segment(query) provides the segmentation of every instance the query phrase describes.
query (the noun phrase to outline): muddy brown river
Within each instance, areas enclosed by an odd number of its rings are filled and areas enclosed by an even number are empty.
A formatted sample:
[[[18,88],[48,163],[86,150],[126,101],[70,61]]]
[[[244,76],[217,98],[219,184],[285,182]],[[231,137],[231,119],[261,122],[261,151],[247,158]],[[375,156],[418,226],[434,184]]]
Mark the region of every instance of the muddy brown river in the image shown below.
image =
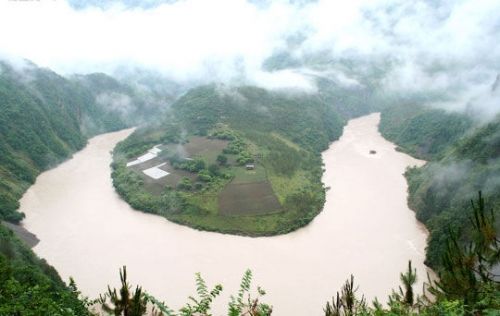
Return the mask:
[[[170,307],[178,308],[195,292],[194,273],[200,271],[209,284],[222,283],[224,288],[223,294],[216,302],[214,315],[226,315],[228,296],[236,293],[243,272],[249,267],[254,273],[254,285],[261,285],[268,293],[263,300],[274,305],[274,315],[320,315],[326,301],[330,299],[352,273],[359,288],[369,299],[377,297],[385,301],[391,289],[399,286],[399,273],[406,269],[408,260],[412,260],[422,282],[425,278],[424,253],[426,233],[406,204],[407,187],[403,174],[407,166],[424,163],[395,150],[395,145],[384,139],[377,130],[380,114],[373,114],[349,121],[340,140],[333,143],[323,154],[326,171],[323,180],[328,189],[324,210],[308,226],[290,234],[273,237],[253,238],[198,231],[172,223],[161,217],[134,211],[114,191],[110,177],[111,151],[117,143],[127,137],[131,130],[100,135],[90,140],[86,148],[74,155],[72,159],[41,175],[21,200],[21,211],[27,213],[23,225],[41,240],[33,250],[54,266],[66,281],[72,275],[84,294],[94,297],[105,291],[108,284],[117,285],[119,267],[127,265],[130,282],[141,285],[160,300],[165,300]]]

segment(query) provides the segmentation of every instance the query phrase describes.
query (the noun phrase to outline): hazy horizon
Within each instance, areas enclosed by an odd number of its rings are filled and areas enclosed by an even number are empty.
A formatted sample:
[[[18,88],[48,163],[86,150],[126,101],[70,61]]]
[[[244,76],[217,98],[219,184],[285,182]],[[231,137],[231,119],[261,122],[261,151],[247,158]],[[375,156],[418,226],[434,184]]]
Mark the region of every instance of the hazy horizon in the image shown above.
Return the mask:
[[[3,41],[0,45],[0,58],[16,62],[23,58],[62,74],[102,72],[112,75],[142,69],[155,71],[172,80],[180,82],[192,81],[200,83],[217,82],[255,85],[270,89],[296,89],[310,93],[317,92],[316,77],[330,77],[338,84],[347,87],[361,87],[372,69],[382,70],[382,77],[376,79],[382,90],[390,93],[443,95],[443,100],[434,100],[431,104],[447,109],[461,110],[474,107],[489,117],[500,110],[500,92],[492,93],[491,88],[500,70],[500,18],[500,1],[421,1],[411,2],[399,0],[311,1],[256,1],[234,0],[136,1],[130,0],[103,2],[97,1],[55,1],[8,1],[0,3],[0,30]],[[274,67],[268,68],[269,62],[278,60]],[[346,60],[357,66],[346,66]]]

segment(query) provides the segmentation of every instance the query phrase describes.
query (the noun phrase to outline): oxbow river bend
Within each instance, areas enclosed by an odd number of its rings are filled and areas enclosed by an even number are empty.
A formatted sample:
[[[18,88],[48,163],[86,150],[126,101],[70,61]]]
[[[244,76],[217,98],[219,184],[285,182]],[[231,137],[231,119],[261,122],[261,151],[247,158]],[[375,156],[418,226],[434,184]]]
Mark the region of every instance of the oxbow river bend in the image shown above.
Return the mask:
[[[253,238],[198,231],[172,223],[161,217],[134,211],[115,193],[110,176],[111,151],[117,143],[130,135],[131,129],[98,136],[90,140],[88,146],[71,159],[52,170],[43,173],[21,199],[21,211],[27,215],[23,225],[41,239],[34,251],[54,266],[66,281],[72,275],[84,294],[94,297],[103,292],[108,284],[117,285],[119,267],[127,265],[130,282],[141,285],[160,300],[165,300],[170,307],[177,308],[195,293],[194,272],[201,272],[209,284],[222,283],[224,287],[223,295],[216,301],[215,315],[224,315],[229,295],[236,293],[243,272],[249,267],[254,272],[254,285],[261,285],[268,293],[263,299],[274,306],[274,315],[320,315],[325,303],[352,273],[361,291],[370,299],[376,296],[385,301],[391,289],[399,286],[399,273],[407,268],[408,260],[412,260],[419,274],[419,281],[426,279],[426,269],[423,263],[426,232],[406,205],[407,187],[403,174],[407,166],[424,163],[395,150],[395,145],[384,139],[377,130],[380,114],[373,114],[349,121],[340,140],[333,143],[323,154],[326,171],[322,180],[328,188],[324,211],[308,226],[290,234],[273,237]]]

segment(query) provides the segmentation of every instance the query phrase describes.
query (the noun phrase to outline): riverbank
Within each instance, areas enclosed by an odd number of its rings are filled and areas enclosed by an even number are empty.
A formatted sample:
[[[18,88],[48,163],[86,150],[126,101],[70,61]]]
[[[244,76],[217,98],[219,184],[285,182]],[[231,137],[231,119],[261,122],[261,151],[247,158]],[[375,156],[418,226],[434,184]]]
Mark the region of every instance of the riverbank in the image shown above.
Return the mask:
[[[3,220],[0,224],[9,229],[21,240],[30,248],[32,248],[36,246],[39,242],[40,241],[35,234],[32,233],[23,227],[24,226],[14,224],[7,222],[3,222]]]
[[[274,304],[274,315],[311,315],[320,314],[324,305],[351,274],[355,275],[356,282],[369,301],[375,297],[383,299],[400,284],[399,273],[406,269],[409,259],[417,269],[420,283],[415,288],[420,290],[427,271],[424,260],[426,234],[406,205],[407,185],[403,175],[407,166],[424,163],[394,150],[395,145],[382,138],[377,129],[379,115],[373,114],[349,121],[340,140],[333,143],[322,155],[326,170],[322,179],[328,189],[324,210],[307,226],[292,233],[280,236],[252,238],[199,231],[172,223],[158,216],[135,211],[122,200],[114,190],[110,177],[111,149],[129,134],[125,131],[101,135],[90,140],[89,145],[70,160],[54,169],[42,174],[21,200],[21,210],[27,214],[23,225],[41,239],[34,251],[53,265],[66,281],[72,275],[84,294],[94,298],[109,285],[118,285],[118,268],[126,264],[131,285],[139,284],[173,308],[178,308],[195,292],[194,273],[199,271],[209,284],[224,283],[223,296],[215,302],[214,314],[224,314],[229,295],[236,293],[243,273],[249,267],[254,273],[254,283],[267,290],[265,301]],[[376,154],[370,154],[369,150],[376,150]]]

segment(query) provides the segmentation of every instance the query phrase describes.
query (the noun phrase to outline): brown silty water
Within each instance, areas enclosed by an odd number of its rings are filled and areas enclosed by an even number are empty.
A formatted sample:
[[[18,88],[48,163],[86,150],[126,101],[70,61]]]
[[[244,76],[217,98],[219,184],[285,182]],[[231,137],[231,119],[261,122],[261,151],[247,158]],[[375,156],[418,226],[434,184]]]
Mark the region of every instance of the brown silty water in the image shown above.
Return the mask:
[[[242,274],[248,267],[254,272],[254,285],[261,285],[269,293],[262,299],[274,306],[274,315],[320,315],[325,304],[351,274],[355,274],[355,282],[360,285],[359,291],[371,299],[376,296],[384,302],[391,289],[399,286],[399,273],[407,269],[408,259],[412,261],[418,272],[420,284],[426,277],[426,268],[423,264],[427,233],[407,205],[407,185],[403,175],[406,167],[425,163],[395,150],[395,145],[384,139],[377,130],[380,114],[372,114],[349,121],[341,138],[322,154],[326,170],[322,179],[328,189],[324,209],[307,227],[286,235],[271,237],[253,238],[198,231],[172,223],[161,217],[132,210],[114,191],[110,176],[111,151],[118,142],[126,138],[132,131],[127,130],[98,136],[90,140],[88,146],[71,159],[54,169],[43,173],[22,198],[20,211],[25,212],[24,226],[41,240],[33,250],[54,266],[66,281],[72,275],[84,294],[94,297],[103,292],[108,284],[117,285],[119,267],[126,264],[131,283],[140,285],[173,308],[178,308],[195,292],[194,273],[200,271],[209,284],[222,283],[224,287],[223,295],[215,302],[214,315],[225,315],[229,294],[236,294]]]

